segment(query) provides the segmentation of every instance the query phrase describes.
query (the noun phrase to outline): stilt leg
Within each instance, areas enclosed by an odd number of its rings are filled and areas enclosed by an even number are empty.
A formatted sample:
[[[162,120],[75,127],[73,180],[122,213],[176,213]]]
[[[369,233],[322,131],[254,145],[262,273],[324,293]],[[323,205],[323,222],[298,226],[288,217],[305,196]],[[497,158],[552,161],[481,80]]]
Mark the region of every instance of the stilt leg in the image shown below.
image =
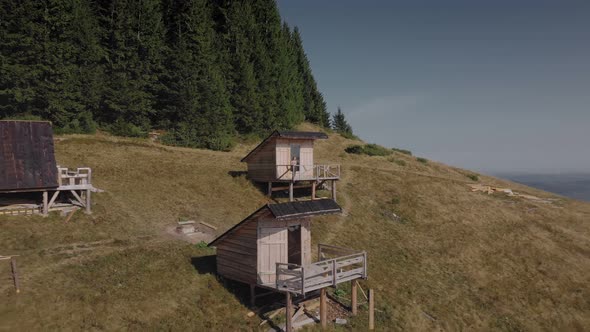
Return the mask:
[[[315,200],[316,196],[316,184],[317,184],[314,180],[312,183],[312,188],[311,186],[312,191],[311,196],[311,200]]]
[[[270,197],[272,197],[272,182],[268,182],[267,196]]]
[[[250,305],[251,307],[255,307],[255,286],[256,285],[252,284],[250,286]]]
[[[91,214],[91,192],[90,190],[86,190],[85,204],[86,206],[86,214]]]
[[[332,186],[331,184],[332,194],[332,198],[335,202],[336,200],[336,181],[334,180],[332,180]]]
[[[293,194],[294,187],[294,183],[292,180],[289,184],[289,201],[294,201]]]
[[[324,330],[327,326],[327,299],[326,288],[322,288],[320,291],[320,320],[322,328]]]
[[[373,289],[369,289],[369,330],[374,330],[374,293]]]
[[[353,316],[356,316],[357,314],[358,309],[357,306],[357,282],[356,280],[352,280],[351,283],[351,311]]]
[[[43,216],[48,216],[48,193],[47,191],[43,191],[43,212],[42,210]]]
[[[291,332],[292,330],[292,325],[293,309],[292,304],[291,293],[287,291],[286,296],[286,332]]]

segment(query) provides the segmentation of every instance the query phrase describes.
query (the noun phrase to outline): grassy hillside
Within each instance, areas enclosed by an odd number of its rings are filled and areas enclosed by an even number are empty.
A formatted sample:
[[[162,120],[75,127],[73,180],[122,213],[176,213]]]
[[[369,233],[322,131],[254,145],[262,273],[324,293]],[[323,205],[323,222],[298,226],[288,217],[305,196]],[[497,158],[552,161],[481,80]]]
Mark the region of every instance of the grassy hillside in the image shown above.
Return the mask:
[[[316,143],[316,162],[341,162],[343,175],[338,194],[346,215],[315,218],[312,232],[314,241],[368,250],[369,278],[363,285],[376,289],[377,327],[381,330],[485,329],[510,330],[583,330],[590,322],[590,204],[570,200],[516,184],[480,175],[479,183],[502,185],[536,196],[559,198],[553,204],[471,192],[466,184],[473,183],[469,172],[433,162],[418,162],[415,157],[399,153],[384,157],[346,154],[343,149],[354,142],[332,134],[329,139]],[[22,294],[15,295],[11,284],[8,264],[0,264],[0,330],[146,330],[258,330],[259,318],[245,318],[248,309],[214,277],[214,250],[180,242],[165,232],[180,218],[192,218],[216,225],[222,232],[268,201],[261,191],[242,176],[231,172],[246,170],[239,160],[257,143],[239,145],[231,153],[165,147],[142,140],[97,136],[66,136],[56,144],[58,164],[71,167],[93,166],[95,186],[107,191],[96,195],[91,216],[79,213],[66,225],[61,217],[0,217],[0,255],[20,254],[19,263],[22,276]],[[365,315],[349,322],[348,329],[366,329]],[[314,129],[306,124],[300,129]]]

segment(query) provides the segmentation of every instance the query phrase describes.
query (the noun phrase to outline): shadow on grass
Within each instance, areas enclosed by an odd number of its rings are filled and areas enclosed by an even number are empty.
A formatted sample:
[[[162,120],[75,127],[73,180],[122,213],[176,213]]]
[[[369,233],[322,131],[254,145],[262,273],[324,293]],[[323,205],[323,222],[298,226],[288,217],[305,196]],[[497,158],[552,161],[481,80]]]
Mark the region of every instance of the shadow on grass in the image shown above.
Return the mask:
[[[216,274],[216,255],[209,255],[207,256],[200,256],[191,258],[191,263],[195,269],[199,274]]]

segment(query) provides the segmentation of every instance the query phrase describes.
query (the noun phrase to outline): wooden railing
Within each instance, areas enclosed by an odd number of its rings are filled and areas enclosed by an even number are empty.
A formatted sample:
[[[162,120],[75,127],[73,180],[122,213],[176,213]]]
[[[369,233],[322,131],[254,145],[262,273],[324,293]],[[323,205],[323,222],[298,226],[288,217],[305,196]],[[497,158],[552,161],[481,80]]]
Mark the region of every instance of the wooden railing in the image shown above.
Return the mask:
[[[309,265],[303,266],[295,264],[285,263],[276,263],[276,289],[301,294],[326,287],[335,286],[340,283],[360,278],[366,278],[367,274],[366,261],[366,252],[360,252],[349,249],[319,244],[319,251],[320,261]],[[333,255],[335,252],[346,253],[345,255],[332,258],[321,258]]]
[[[92,178],[92,173],[91,168],[86,167],[74,169],[70,169],[62,167],[58,167],[58,182],[61,190],[75,190],[86,189],[90,186],[91,188]]]
[[[276,165],[277,172],[275,177],[280,180],[290,180],[294,181],[311,180],[321,180],[340,179],[340,165],[336,164],[323,164],[319,165]]]

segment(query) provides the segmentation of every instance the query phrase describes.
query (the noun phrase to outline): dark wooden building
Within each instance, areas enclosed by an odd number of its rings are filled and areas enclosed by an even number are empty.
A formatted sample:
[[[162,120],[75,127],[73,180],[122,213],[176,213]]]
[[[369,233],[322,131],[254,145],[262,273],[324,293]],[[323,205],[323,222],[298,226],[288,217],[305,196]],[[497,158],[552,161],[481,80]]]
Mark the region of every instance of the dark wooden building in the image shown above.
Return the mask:
[[[0,192],[34,191],[58,188],[58,171],[54,153],[53,134],[50,122],[16,121],[0,121]]]

